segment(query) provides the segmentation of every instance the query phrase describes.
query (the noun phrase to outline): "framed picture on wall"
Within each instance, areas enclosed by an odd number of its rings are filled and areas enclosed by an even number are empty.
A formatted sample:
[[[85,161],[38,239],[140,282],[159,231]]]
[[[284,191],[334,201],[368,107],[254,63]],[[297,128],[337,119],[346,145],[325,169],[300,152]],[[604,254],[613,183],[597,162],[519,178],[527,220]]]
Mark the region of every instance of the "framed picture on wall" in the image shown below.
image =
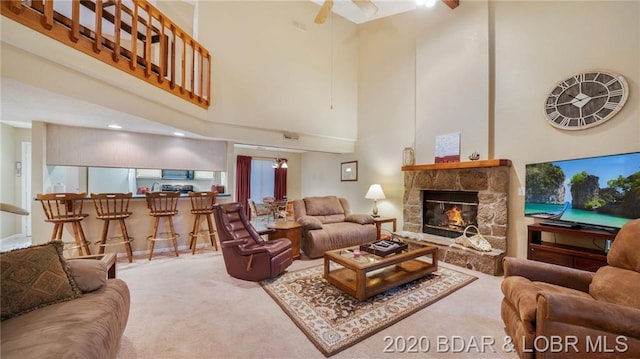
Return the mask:
[[[357,181],[358,177],[358,166],[357,161],[353,161],[349,162],[345,162],[341,163],[341,181]]]

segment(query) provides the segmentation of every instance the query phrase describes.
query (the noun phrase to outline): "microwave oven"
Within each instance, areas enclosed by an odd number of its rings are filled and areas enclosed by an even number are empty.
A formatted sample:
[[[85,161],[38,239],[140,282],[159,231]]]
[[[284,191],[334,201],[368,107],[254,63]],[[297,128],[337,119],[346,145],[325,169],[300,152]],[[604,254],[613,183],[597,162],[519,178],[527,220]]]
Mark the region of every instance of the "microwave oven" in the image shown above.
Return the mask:
[[[194,178],[194,171],[192,170],[171,170],[163,169],[162,172],[162,179],[171,180],[193,180]]]

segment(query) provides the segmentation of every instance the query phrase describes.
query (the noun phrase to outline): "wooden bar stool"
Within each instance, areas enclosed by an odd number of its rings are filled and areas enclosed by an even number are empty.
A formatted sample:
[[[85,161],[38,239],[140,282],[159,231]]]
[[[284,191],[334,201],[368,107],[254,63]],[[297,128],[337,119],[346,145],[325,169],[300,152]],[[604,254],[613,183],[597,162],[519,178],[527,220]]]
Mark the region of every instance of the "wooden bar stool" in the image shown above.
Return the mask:
[[[74,242],[63,242],[67,249],[77,249],[79,256],[87,255],[91,255],[88,243],[81,225],[81,221],[89,214],[82,213],[83,205],[83,201],[86,197],[86,193],[52,193],[48,194],[36,194],[36,198],[41,202],[46,218],[44,221],[54,223],[51,240],[57,240],[62,241],[64,223],[71,223],[74,237]]]
[[[128,210],[130,197],[132,199],[132,192],[127,193],[90,193],[94,203],[96,211],[96,218],[104,221],[102,235],[99,241],[95,244],[99,249],[99,254],[104,254],[105,247],[124,244],[130,264],[133,258],[131,244],[134,239],[129,237],[125,221],[132,213]],[[115,221],[119,222],[121,235],[120,236],[108,237],[109,225],[111,221]]]
[[[216,239],[216,232],[213,227],[213,223],[212,216],[216,198],[218,192],[189,192],[192,208],[191,213],[195,215],[193,229],[189,234],[191,236],[190,245],[190,249],[192,249],[192,254],[195,254],[198,236],[202,234],[203,235],[208,236],[212,245],[217,252],[218,249]],[[207,222],[208,230],[200,231],[201,217],[205,217]]]
[[[147,205],[150,211],[149,215],[155,218],[153,232],[147,239],[150,243],[149,260],[151,260],[156,240],[157,241],[172,241],[175,251],[175,255],[179,256],[178,252],[177,237],[180,235],[175,232],[173,221],[173,216],[178,214],[177,205],[180,192],[147,192],[146,197]],[[165,218],[169,232],[158,232],[161,218]]]

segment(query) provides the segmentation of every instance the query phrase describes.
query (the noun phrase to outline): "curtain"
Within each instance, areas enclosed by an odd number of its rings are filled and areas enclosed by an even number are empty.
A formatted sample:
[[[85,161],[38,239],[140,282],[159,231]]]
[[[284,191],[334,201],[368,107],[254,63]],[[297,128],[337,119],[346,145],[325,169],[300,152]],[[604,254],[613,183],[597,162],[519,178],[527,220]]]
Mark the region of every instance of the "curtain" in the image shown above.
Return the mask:
[[[274,170],[275,174],[274,185],[274,196],[276,200],[281,200],[287,196],[287,168],[279,168],[279,167]],[[287,160],[285,159],[281,159],[279,165]]]
[[[252,157],[248,156],[237,155],[236,172],[236,200],[243,206],[248,219],[251,219],[251,214],[250,209],[248,205],[248,200],[250,197],[251,169],[251,163]]]

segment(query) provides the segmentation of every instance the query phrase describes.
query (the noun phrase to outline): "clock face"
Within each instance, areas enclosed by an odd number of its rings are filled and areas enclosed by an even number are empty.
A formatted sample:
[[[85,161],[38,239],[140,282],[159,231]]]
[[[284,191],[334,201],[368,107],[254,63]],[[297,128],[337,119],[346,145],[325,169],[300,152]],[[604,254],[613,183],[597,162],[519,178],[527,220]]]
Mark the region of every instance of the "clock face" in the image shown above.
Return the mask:
[[[612,118],[624,105],[628,96],[628,86],[626,81],[621,75],[602,70],[588,70],[574,75],[558,83],[550,93],[546,100],[544,112],[549,123],[555,127],[567,130],[580,130],[596,126]]]

